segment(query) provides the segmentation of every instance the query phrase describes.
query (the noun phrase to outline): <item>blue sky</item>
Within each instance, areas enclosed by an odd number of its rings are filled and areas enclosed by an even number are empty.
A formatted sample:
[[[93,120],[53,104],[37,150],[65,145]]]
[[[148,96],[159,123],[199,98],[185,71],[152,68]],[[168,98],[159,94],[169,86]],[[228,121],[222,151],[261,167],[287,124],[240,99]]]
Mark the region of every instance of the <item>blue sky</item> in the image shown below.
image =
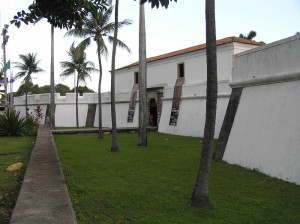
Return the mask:
[[[216,0],[216,25],[217,39],[220,39],[231,36],[237,36],[241,33],[245,34],[254,29],[257,33],[255,40],[270,43],[293,35],[300,30],[300,0],[254,0],[250,1],[240,0]],[[205,41],[205,0],[177,0],[177,3],[170,3],[169,8],[151,9],[149,3],[146,6],[147,57],[151,57],[172,51],[204,43]],[[49,73],[50,67],[50,26],[44,19],[34,26],[22,24],[20,29],[10,24],[8,35],[10,36],[7,46],[7,60],[18,61],[18,54],[37,53],[37,58],[41,59],[41,66],[46,72],[34,76],[33,82],[42,86],[50,83],[50,77]],[[139,7],[137,1],[129,0],[122,0],[120,3],[120,20],[128,18],[133,19],[133,24],[120,30],[118,38],[125,42],[131,49],[133,53],[129,54],[122,50],[117,50],[116,68],[138,61],[138,21]],[[68,60],[67,52],[75,38],[64,38],[65,30],[55,29],[55,83],[63,83],[73,88],[73,77],[62,81],[59,77],[61,71],[59,61]],[[0,24],[2,30],[4,24],[9,24],[9,22],[17,12],[28,7],[32,0],[0,0],[1,17]],[[105,91],[110,91],[110,76],[109,72],[111,64],[111,55],[104,62],[104,73],[102,89]],[[98,66],[95,45],[92,45],[87,52],[88,60],[94,61],[96,66]],[[96,91],[98,83],[98,73],[92,74],[92,81],[87,82],[88,87]],[[14,85],[14,91],[19,87],[21,80],[17,80]],[[75,42],[77,44],[81,41],[77,39]],[[17,73],[16,68],[12,72]]]

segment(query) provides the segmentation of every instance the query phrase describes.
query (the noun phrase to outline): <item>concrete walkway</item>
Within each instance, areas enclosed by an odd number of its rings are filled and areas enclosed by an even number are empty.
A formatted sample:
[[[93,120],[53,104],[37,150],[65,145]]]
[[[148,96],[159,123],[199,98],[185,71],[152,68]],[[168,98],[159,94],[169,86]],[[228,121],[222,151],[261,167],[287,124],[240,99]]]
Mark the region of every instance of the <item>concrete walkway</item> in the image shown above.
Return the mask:
[[[63,224],[76,223],[76,218],[69,196],[58,156],[56,147],[49,127],[45,125],[41,125],[39,129],[37,138],[27,169],[23,183],[10,223],[15,224],[19,223],[26,224],[42,223],[45,224],[55,224],[59,223]]]

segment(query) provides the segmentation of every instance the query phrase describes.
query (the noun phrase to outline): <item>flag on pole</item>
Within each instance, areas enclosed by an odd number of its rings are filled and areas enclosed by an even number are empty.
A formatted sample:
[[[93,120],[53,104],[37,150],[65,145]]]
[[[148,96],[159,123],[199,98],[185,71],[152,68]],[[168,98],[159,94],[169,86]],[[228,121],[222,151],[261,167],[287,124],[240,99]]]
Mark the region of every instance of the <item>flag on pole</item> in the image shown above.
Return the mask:
[[[13,90],[13,84],[14,80],[13,73],[11,70],[10,79],[10,91],[12,94]]]
[[[10,77],[10,83],[13,83],[14,81],[13,72],[11,72]]]
[[[69,53],[73,54],[74,49],[75,51],[74,43],[75,45],[75,41],[74,40],[69,50]]]
[[[6,64],[6,69],[10,69],[10,59]]]

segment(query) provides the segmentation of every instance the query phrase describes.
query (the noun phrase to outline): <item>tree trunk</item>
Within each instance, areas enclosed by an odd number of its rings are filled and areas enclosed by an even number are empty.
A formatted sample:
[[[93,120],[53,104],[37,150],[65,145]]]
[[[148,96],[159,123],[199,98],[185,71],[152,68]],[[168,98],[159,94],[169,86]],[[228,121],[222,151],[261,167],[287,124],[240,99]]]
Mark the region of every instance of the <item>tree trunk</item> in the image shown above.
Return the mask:
[[[76,93],[76,125],[77,129],[79,126],[78,111],[78,91],[79,81],[79,77],[77,77]]]
[[[28,107],[28,97],[29,87],[29,83],[28,85],[29,81],[30,73],[28,72],[27,76],[25,78],[25,84],[24,82],[25,86],[25,105],[26,117],[30,115],[27,113]]]
[[[115,23],[114,38],[113,42],[112,59],[111,79],[111,109],[112,129],[112,141],[111,152],[119,152],[119,150],[117,144],[117,135],[116,118],[115,99],[115,67],[116,47],[117,42],[118,24],[118,14],[119,0],[116,0],[115,7]]]
[[[54,78],[54,27],[55,26],[51,25],[51,56],[50,77],[50,86],[51,90],[50,97],[50,128],[53,129],[55,128],[55,99]]]
[[[146,54],[146,38],[145,23],[145,19],[144,4],[140,4],[139,30],[139,123],[138,144],[140,146],[147,146],[147,110],[146,112],[147,104],[147,87]]]
[[[98,93],[98,110],[99,126],[98,135],[98,139],[103,139],[102,119],[102,107],[101,96],[101,92],[102,74],[102,67],[100,51],[100,42],[101,41],[97,40],[97,51],[98,55],[99,69],[100,73],[99,74]]]
[[[217,102],[217,67],[216,44],[215,15],[215,0],[206,0],[206,44],[207,66],[207,88],[206,111],[206,119],[205,124],[203,146],[197,180],[194,191],[192,195],[191,202],[191,206],[195,207],[210,208],[209,189],[209,181],[211,164],[212,156],[211,157],[214,139],[215,125]]]
[[[28,89],[27,91],[26,89],[25,96],[25,106],[26,110],[25,108],[26,114],[26,118],[28,116],[27,109],[28,108],[27,101]],[[27,87],[25,88],[27,89]]]

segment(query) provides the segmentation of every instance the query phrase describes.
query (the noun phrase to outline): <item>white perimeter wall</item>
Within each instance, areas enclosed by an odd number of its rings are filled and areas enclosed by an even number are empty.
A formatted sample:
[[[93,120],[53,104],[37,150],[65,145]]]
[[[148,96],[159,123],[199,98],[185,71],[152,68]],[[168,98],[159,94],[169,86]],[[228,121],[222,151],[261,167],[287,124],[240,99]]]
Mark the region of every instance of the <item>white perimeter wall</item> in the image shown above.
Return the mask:
[[[206,49],[196,51],[148,63],[147,70],[147,88],[158,87],[163,87],[162,110],[159,126],[159,132],[181,135],[203,137],[204,126],[205,122],[206,94]],[[238,52],[256,47],[255,45],[232,43],[217,46],[217,52],[218,62],[217,66],[218,72],[218,95],[217,116],[215,138],[217,138],[221,127],[231,92],[231,88],[228,84],[231,79],[232,63],[232,58],[234,51]],[[127,123],[127,119],[130,96],[134,82],[134,72],[138,71],[138,66],[134,66],[130,68],[121,69],[116,71],[116,101],[117,127],[138,127],[138,93],[134,119],[132,123]],[[56,126],[61,127],[76,127],[75,100],[75,94],[69,93],[65,96],[56,95],[55,103],[56,105]],[[185,69],[185,81],[183,86],[177,126],[169,126],[174,87],[177,77],[177,67],[178,63],[184,63]],[[79,97],[79,126],[85,126],[88,109],[88,104],[97,104],[97,94],[85,94]],[[102,119],[103,127],[111,127],[111,116],[110,93],[102,93]],[[37,104],[44,105],[46,111],[46,105],[50,102],[48,93],[43,95],[29,96],[29,108],[35,108]],[[23,110],[25,116],[24,97],[18,97],[15,101],[15,105],[16,109]],[[94,126],[98,128],[98,105],[95,116]]]
[[[206,49],[196,51],[152,62],[147,64],[147,88],[158,87],[164,87],[162,102],[162,111],[158,131],[164,133],[179,135],[203,137],[205,121],[206,97],[206,78],[207,74],[206,63]],[[226,110],[231,90],[228,84],[231,79],[232,67],[232,57],[235,52],[241,52],[258,46],[239,43],[230,43],[217,46],[218,92],[218,99],[215,138],[218,138],[219,134]],[[183,85],[177,126],[169,126],[174,87],[177,77],[177,67],[178,63],[184,63],[185,75],[185,80]],[[126,93],[130,96],[134,82],[134,73],[138,71],[138,65],[133,67],[121,69],[116,72],[116,89],[117,93]],[[131,125],[138,126],[138,104],[137,102],[134,121]],[[123,110],[128,111],[128,105],[124,105]],[[129,125],[124,119],[122,125]]]
[[[266,174],[275,177],[291,182],[300,183],[300,34],[250,51],[239,54],[235,56],[235,68],[234,79],[232,83],[233,87],[244,87],[241,97],[240,102],[229,138],[223,159],[232,164],[237,164],[250,169],[257,169]]]

